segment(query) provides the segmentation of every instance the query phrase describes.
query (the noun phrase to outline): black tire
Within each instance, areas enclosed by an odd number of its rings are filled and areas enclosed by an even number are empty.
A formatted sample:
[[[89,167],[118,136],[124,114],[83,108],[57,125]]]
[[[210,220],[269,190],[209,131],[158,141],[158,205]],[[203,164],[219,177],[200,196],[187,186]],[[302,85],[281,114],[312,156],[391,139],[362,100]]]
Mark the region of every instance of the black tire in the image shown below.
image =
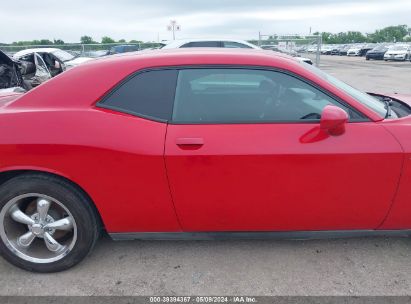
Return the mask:
[[[12,264],[18,267],[32,272],[49,273],[62,271],[71,268],[83,260],[92,250],[100,234],[100,221],[94,207],[87,196],[70,183],[63,179],[50,175],[38,173],[31,173],[15,177],[4,183],[0,188],[0,212],[10,200],[20,195],[31,193],[40,193],[56,199],[64,205],[71,214],[74,219],[76,224],[77,238],[71,251],[65,256],[59,260],[49,263],[37,263],[25,260],[18,256],[9,249],[0,237],[0,254],[8,261]]]

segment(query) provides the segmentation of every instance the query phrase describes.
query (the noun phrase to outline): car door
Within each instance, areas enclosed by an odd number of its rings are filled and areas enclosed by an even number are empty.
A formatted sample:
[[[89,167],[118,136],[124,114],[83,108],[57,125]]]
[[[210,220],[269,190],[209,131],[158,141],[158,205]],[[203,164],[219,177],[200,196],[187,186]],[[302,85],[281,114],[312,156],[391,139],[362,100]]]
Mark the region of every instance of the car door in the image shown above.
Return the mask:
[[[330,94],[298,77],[281,72],[268,70],[224,67],[220,68],[182,69],[179,73],[172,120],[168,126],[165,147],[165,158],[171,192],[178,217],[184,231],[265,231],[374,229],[382,223],[390,207],[400,174],[402,158],[401,148],[391,135],[381,126],[368,120],[360,113],[339,101]],[[320,131],[319,120],[322,109],[327,105],[335,105],[347,111],[350,117],[345,133],[339,136],[323,136]]]
[[[169,189],[164,160],[164,145],[167,128],[167,121],[171,118],[177,75],[177,71],[149,69],[138,72],[126,78],[99,102],[96,106],[107,115],[99,115],[87,114],[95,127],[100,130],[95,136],[101,147],[92,154],[96,156],[90,161],[103,171],[92,171],[85,169],[90,177],[85,179],[98,184],[97,191],[91,194],[96,201],[110,202],[102,205],[99,210],[105,219],[106,229],[112,232],[171,232],[180,231]]]
[[[42,57],[38,53],[34,53],[34,61],[36,68],[36,70],[35,74],[32,79],[33,85],[38,85],[46,81],[52,77],[50,72]]]

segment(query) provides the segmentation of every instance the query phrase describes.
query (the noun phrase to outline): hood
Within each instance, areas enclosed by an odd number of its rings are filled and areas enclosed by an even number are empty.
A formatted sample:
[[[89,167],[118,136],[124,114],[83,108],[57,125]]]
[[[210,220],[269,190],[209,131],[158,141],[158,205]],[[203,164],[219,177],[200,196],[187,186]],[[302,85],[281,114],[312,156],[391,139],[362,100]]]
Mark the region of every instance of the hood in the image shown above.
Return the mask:
[[[408,51],[406,50],[396,50],[398,51],[390,50],[392,51],[388,51],[384,54],[389,55],[403,55],[408,53]]]
[[[21,62],[8,56],[4,52],[0,51],[0,64],[5,65],[9,68],[5,70],[5,73],[2,73],[0,91],[4,91],[5,89],[19,87],[26,89],[30,89],[25,84],[22,77],[19,67],[20,67]]]
[[[83,63],[88,61],[93,60],[93,58],[85,57],[78,57],[74,59],[69,61],[64,62],[65,65],[68,66],[72,66],[70,67],[74,66],[79,65]]]
[[[375,96],[389,97],[389,98],[405,103],[411,107],[411,94],[406,94],[388,93],[390,94],[383,93],[385,94],[379,93],[375,93],[369,92],[368,94]]]
[[[391,94],[384,94],[384,95],[396,100],[401,101],[411,106],[411,94],[398,94],[395,93]]]
[[[2,51],[0,49],[0,63],[2,63],[6,64],[11,65],[13,64],[13,60]]]
[[[0,63],[6,64],[12,66],[10,65],[17,64],[19,63],[19,61],[11,57],[10,57],[2,51],[0,49]]]
[[[366,53],[368,54],[383,54],[387,52],[386,50],[371,50]]]

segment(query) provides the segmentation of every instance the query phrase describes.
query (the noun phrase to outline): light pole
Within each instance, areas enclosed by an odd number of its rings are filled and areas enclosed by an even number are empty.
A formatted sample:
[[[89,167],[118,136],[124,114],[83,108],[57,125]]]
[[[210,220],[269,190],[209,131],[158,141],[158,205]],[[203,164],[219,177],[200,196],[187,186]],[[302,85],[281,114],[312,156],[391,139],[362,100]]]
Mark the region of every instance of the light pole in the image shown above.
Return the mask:
[[[173,40],[175,40],[175,33],[176,31],[180,31],[181,30],[181,26],[179,24],[178,25],[176,20],[171,20],[169,26],[168,24],[167,29],[168,31],[172,31],[173,35]]]

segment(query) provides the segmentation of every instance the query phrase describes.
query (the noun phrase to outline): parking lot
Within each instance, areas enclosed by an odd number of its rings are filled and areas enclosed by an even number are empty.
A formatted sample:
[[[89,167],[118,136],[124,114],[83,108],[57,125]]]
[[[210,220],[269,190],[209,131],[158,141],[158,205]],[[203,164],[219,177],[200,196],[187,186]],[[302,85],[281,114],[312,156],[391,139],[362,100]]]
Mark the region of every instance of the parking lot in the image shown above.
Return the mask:
[[[92,256],[75,268],[62,273],[44,275],[25,272],[0,259],[0,295],[191,295],[377,295],[406,295],[411,293],[411,240],[396,238],[369,238],[334,240],[296,241],[272,241],[151,241],[115,242],[106,237],[99,241]],[[411,63],[376,62],[354,57],[321,56],[322,69],[363,90],[378,92],[394,92],[411,94],[410,77]]]
[[[321,67],[323,70],[361,90],[369,92],[390,93],[395,93],[411,94],[410,76],[411,74],[411,62],[396,62],[390,61],[386,62],[381,60],[375,61],[374,60],[366,61],[364,57],[328,56],[321,56]]]

